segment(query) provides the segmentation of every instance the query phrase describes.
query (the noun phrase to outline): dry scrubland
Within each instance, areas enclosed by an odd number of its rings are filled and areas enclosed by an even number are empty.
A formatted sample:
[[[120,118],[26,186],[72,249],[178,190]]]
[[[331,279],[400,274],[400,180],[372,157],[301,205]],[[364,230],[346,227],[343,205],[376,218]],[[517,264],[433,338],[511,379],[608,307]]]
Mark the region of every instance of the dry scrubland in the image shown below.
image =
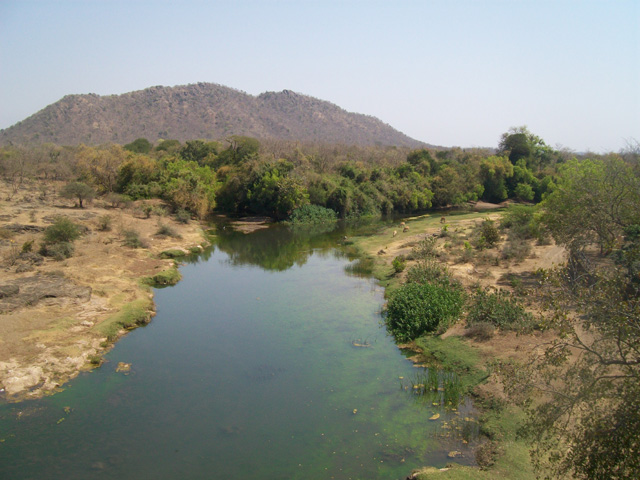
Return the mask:
[[[101,356],[117,337],[125,333],[126,329],[148,322],[153,314],[152,291],[143,280],[160,274],[158,282],[173,282],[179,275],[174,267],[174,260],[160,253],[171,249],[173,255],[200,249],[206,242],[198,222],[180,223],[167,214],[168,210],[159,200],[142,201],[114,206],[100,199],[80,208],[56,195],[64,183],[34,181],[24,185],[16,192],[4,185],[0,186],[0,259],[1,263],[0,298],[0,395],[12,401],[54,391],[80,371],[100,364]],[[74,252],[70,258],[59,260],[37,254],[44,237],[43,230],[62,215],[79,226],[82,234],[74,243]]]

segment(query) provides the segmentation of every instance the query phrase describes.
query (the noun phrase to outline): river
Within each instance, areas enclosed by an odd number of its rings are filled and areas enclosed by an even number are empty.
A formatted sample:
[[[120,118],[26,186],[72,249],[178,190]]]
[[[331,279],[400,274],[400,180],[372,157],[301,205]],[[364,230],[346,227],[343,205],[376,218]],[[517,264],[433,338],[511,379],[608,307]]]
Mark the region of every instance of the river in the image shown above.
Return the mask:
[[[221,228],[214,247],[181,267],[183,279],[177,286],[155,290],[157,314],[149,325],[131,332],[114,346],[100,368],[80,375],[59,393],[43,399],[0,405],[0,479],[218,479],[241,478],[272,479],[402,479],[414,468],[426,465],[445,466],[451,451],[463,453],[455,462],[473,463],[464,420],[470,402],[464,400],[457,410],[443,408],[438,399],[414,395],[411,383],[418,371],[389,338],[381,321],[384,291],[369,277],[354,274],[354,262],[339,245],[344,231],[313,233],[276,227],[246,235]],[[119,361],[132,364],[130,372],[116,372]]]

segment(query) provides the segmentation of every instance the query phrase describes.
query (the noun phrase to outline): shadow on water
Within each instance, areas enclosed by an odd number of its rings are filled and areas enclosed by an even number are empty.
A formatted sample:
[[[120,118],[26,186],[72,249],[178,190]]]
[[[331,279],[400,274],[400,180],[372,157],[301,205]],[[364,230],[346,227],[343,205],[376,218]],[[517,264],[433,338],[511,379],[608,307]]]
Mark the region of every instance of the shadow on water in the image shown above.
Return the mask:
[[[234,266],[253,265],[269,271],[284,271],[295,266],[303,266],[314,252],[322,253],[332,249],[340,248],[336,254],[356,263],[347,266],[347,273],[363,277],[371,276],[370,260],[359,259],[357,253],[348,247],[348,238],[354,234],[362,235],[375,234],[383,225],[380,221],[364,220],[346,222],[342,221],[328,224],[303,226],[289,225],[272,225],[249,234],[235,230],[227,223],[218,223],[210,231],[215,247],[229,255],[229,263]]]

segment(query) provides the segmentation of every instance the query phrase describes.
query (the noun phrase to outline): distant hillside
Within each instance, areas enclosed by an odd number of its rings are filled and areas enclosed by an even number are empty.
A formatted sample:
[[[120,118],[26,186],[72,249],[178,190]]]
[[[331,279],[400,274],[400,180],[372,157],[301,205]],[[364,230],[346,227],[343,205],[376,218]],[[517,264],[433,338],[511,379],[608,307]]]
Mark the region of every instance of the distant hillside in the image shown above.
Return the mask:
[[[425,144],[405,135],[371,116],[347,112],[334,104],[286,90],[279,92],[266,92],[256,97],[234,89],[214,84],[200,83],[192,85],[171,87],[158,86],[120,95],[100,96],[95,94],[69,95],[15,125],[0,131],[0,144],[15,143],[39,144],[49,142],[66,145],[82,143],[95,144],[111,142],[125,144],[141,137],[154,141],[158,139],[220,139],[233,135],[244,135],[262,139],[279,139],[309,142],[338,143],[357,145],[389,145],[417,147]]]

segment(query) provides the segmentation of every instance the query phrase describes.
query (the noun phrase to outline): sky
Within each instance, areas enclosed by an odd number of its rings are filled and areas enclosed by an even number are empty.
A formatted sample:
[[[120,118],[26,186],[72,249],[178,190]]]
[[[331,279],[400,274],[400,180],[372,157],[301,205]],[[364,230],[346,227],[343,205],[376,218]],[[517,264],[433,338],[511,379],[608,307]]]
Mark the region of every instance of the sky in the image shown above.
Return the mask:
[[[349,111],[372,115],[417,140],[440,146],[495,147],[508,128],[525,125],[552,147],[601,153],[625,148],[629,142],[640,141],[640,0],[387,0],[237,0],[233,1],[91,0],[0,0],[0,130],[9,127],[69,94],[95,93],[102,95],[118,94],[158,85],[171,86],[202,82],[216,83],[253,94],[287,89],[331,102]]]

